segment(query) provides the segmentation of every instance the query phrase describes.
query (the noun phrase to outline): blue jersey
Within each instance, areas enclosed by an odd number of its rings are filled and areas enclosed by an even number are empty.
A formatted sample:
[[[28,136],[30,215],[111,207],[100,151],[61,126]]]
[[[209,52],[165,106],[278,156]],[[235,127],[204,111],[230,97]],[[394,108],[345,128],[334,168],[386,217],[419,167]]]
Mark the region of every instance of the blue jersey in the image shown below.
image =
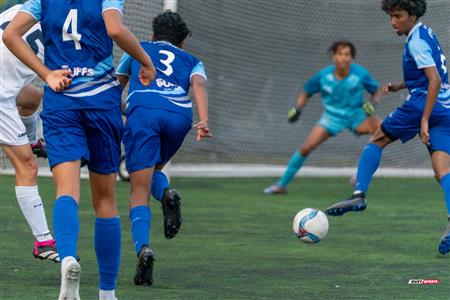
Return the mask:
[[[369,93],[374,94],[378,90],[379,86],[378,82],[374,80],[367,69],[357,64],[351,64],[350,71],[348,75],[344,79],[340,80],[336,79],[334,72],[336,67],[332,65],[321,70],[308,80],[304,87],[305,92],[310,96],[319,92],[321,93],[323,106],[326,112],[337,117],[345,118],[354,114],[356,110],[361,108],[364,103],[364,92],[366,89]]]
[[[411,95],[418,94],[426,94],[428,89],[428,80],[423,69],[429,67],[436,67],[441,79],[441,87],[437,101],[450,108],[450,89],[448,77],[447,61],[439,42],[431,29],[419,22],[410,32],[407,39],[404,47],[403,60],[404,81]],[[420,97],[410,97],[413,99],[424,99]]]
[[[141,84],[138,78],[140,67],[140,63],[131,58],[128,54],[124,54],[117,69],[117,74],[128,76],[130,84],[129,89],[129,94],[127,100],[127,110],[131,110],[137,106],[152,108],[162,109],[183,114],[192,120],[192,103],[189,94],[190,85],[192,76],[196,74],[202,76],[206,79],[206,75],[203,63],[194,56],[175,46],[165,41],[158,41],[154,42],[141,42],[141,45],[151,58],[157,71],[155,79],[148,87]]]
[[[50,88],[45,87],[44,110],[91,109],[107,109],[121,104],[121,89],[116,77],[113,62],[112,50],[113,44],[107,33],[102,14],[105,10],[114,9],[122,11],[124,0],[29,0],[22,6],[22,11],[31,14],[36,20],[41,22],[45,51],[45,63],[51,70],[68,69],[72,71],[72,83],[67,89],[60,93],[53,92]]]

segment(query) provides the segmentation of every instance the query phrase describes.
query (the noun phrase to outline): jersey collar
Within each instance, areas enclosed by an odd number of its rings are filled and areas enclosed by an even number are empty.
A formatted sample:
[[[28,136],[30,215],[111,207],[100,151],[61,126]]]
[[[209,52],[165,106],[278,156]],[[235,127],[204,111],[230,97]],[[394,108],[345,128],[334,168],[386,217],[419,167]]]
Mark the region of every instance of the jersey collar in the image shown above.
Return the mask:
[[[417,23],[413,28],[412,28],[408,34],[407,39],[411,38],[410,37],[414,32],[415,31],[421,26],[423,25],[422,22]]]

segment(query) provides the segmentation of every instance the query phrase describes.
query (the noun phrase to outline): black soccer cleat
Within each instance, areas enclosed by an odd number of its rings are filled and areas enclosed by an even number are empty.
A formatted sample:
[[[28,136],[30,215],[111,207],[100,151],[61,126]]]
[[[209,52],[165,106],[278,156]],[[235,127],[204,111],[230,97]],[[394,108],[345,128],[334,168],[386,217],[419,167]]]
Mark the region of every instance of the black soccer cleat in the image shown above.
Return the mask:
[[[149,247],[144,245],[141,249],[138,256],[138,261],[136,267],[135,273],[134,280],[135,285],[151,286],[153,282],[154,255],[152,251]]]
[[[164,219],[164,234],[167,239],[171,239],[175,237],[179,231],[182,223],[181,210],[181,198],[178,192],[174,189],[169,188],[164,191],[164,195],[162,201],[162,207]]]
[[[326,209],[326,213],[331,216],[340,216],[348,212],[354,211],[356,212],[365,210],[367,206],[367,202],[365,199],[365,195],[362,191],[361,193],[354,194],[349,198],[343,201],[337,203]]]

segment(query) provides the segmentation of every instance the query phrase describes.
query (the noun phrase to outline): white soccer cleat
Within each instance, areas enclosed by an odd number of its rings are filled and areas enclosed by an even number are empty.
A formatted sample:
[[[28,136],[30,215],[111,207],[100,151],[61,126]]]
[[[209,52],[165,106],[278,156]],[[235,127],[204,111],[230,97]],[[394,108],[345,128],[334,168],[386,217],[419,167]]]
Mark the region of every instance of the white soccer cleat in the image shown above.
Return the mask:
[[[61,283],[60,292],[58,300],[80,300],[79,293],[79,286],[80,280],[81,266],[74,257],[67,257],[63,259],[61,266]]]

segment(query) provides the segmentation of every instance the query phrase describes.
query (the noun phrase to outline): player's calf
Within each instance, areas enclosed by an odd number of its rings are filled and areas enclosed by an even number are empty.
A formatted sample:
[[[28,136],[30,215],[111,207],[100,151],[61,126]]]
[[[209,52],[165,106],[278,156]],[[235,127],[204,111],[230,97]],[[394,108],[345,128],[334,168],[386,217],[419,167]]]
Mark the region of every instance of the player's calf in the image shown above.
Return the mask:
[[[164,234],[167,239],[171,239],[175,237],[178,232],[180,228],[182,223],[181,210],[181,198],[178,192],[174,189],[169,188],[164,191],[164,195],[162,201],[162,207],[164,219]]]

